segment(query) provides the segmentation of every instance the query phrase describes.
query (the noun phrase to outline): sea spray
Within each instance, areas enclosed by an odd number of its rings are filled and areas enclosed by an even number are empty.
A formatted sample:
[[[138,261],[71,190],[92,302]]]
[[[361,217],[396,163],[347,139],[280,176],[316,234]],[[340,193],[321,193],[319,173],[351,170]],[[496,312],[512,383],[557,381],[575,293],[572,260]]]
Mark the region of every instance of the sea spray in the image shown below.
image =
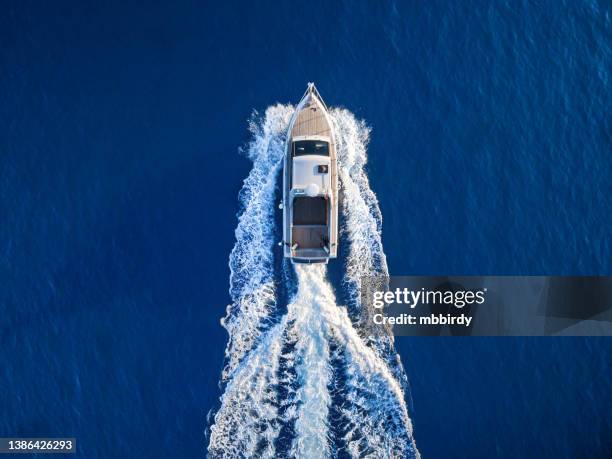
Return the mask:
[[[359,322],[350,317],[346,308],[337,306],[333,290],[327,279],[325,266],[292,266],[285,262],[279,269],[274,267],[274,198],[284,147],[287,126],[293,107],[277,105],[268,109],[262,119],[253,121],[251,128],[253,139],[245,151],[254,165],[240,193],[241,209],[234,248],[230,257],[230,293],[232,300],[223,323],[230,336],[226,352],[226,366],[222,377],[224,392],[210,428],[209,455],[213,457],[285,457],[328,457],[342,451],[353,457],[418,457],[412,434],[412,427],[405,402],[403,370],[393,348],[392,339],[361,336]],[[344,196],[343,210],[347,225],[347,273],[344,280],[354,310],[359,317],[359,280],[364,273],[387,274],[386,260],[380,238],[382,220],[375,195],[369,187],[364,168],[369,129],[346,110],[333,110],[338,145],[339,167]],[[285,314],[281,316],[275,286],[279,280],[288,284],[287,292],[293,292]],[[344,425],[336,426],[342,433],[341,439],[331,433],[329,420],[332,409],[339,413]],[[329,389],[334,384],[334,397]]]
[[[265,338],[259,342],[258,346],[244,359],[234,373],[221,398],[221,407],[215,415],[211,431],[208,449],[211,457],[257,457],[271,458],[275,457],[274,442],[280,430],[278,418],[276,393],[274,387],[277,383],[277,369],[282,346],[282,337],[286,324],[286,318],[267,332]]]
[[[226,366],[223,373],[223,380],[227,379],[247,352],[251,349],[261,333],[269,324],[266,320],[276,303],[274,283],[273,250],[274,240],[274,196],[276,184],[284,153],[287,126],[293,110],[291,106],[276,105],[268,108],[260,121],[255,114],[251,120],[250,129],[253,138],[244,151],[248,158],[253,162],[253,166],[239,194],[241,208],[235,233],[236,243],[230,255],[230,294],[232,301],[222,322],[229,335],[229,341],[226,350]]]
[[[350,316],[359,332],[369,328],[363,326],[364,321],[371,320],[374,311],[365,310],[365,305],[361,304],[360,290],[362,278],[366,276],[389,276],[387,262],[382,243],[382,216],[376,195],[371,188],[365,168],[367,161],[367,148],[371,131],[363,120],[357,120],[353,114],[345,109],[333,109],[332,114],[336,135],[340,177],[343,188],[343,201],[342,211],[345,221],[344,231],[348,242],[348,252],[343,282],[348,294]],[[397,380],[401,383],[404,390],[409,390],[408,382],[400,359],[394,348],[393,336],[369,336],[362,333],[362,338],[380,357],[386,361]]]
[[[295,298],[289,307],[289,314],[297,316],[295,329],[297,340],[295,351],[298,364],[296,368],[299,386],[297,397],[299,405],[295,427],[296,434],[291,451],[295,457],[321,458],[328,457],[330,449],[327,440],[329,404],[331,399],[328,388],[330,378],[329,325],[322,319],[323,313],[322,309],[333,300],[330,288],[323,283],[322,266],[295,266],[298,277],[298,290]]]
[[[348,428],[344,440],[347,445],[347,450],[354,458],[370,454],[376,457],[414,457],[418,454],[412,438],[412,427],[406,407],[402,388],[384,361],[380,359],[372,349],[366,346],[353,326],[345,308],[337,306],[332,289],[325,276],[326,268],[318,266],[296,266],[299,285],[298,295],[299,301],[308,300],[312,314],[312,321],[305,336],[316,330],[316,336],[323,336],[328,340],[334,340],[335,347],[339,348],[344,360],[341,393],[344,398],[343,409],[344,419],[349,419],[351,424]],[[322,370],[321,361],[311,363],[314,377],[319,377],[327,382],[330,376],[328,372]],[[325,344],[325,364],[329,366],[329,354],[326,344],[314,341],[318,345]],[[329,403],[330,397],[328,389],[324,394],[325,403]],[[321,392],[311,395],[316,399],[321,399]],[[327,424],[320,423],[320,429],[328,428]]]

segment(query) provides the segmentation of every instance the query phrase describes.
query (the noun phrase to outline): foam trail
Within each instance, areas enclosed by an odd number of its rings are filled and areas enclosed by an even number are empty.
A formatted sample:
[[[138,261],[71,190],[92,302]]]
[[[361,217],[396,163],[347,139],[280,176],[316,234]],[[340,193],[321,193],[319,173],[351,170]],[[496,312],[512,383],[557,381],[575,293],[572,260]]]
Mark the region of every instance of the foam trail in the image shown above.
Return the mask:
[[[230,294],[233,302],[228,306],[226,316],[222,323],[227,330],[230,338],[226,350],[227,363],[223,373],[223,379],[227,380],[243,357],[253,347],[261,332],[267,326],[266,319],[275,305],[274,272],[273,266],[274,222],[274,196],[278,172],[282,163],[287,126],[293,110],[291,106],[276,105],[268,108],[262,121],[258,122],[255,117],[251,120],[250,129],[253,139],[245,150],[247,155],[253,162],[253,168],[245,180],[239,195],[239,199],[242,207],[235,233],[236,243],[230,255]]]
[[[389,276],[386,258],[382,243],[382,217],[376,196],[370,187],[365,168],[367,161],[367,146],[369,142],[370,130],[364,121],[358,120],[346,109],[333,109],[332,114],[335,125],[339,165],[339,172],[344,191],[344,203],[342,210],[346,223],[345,230],[349,244],[349,251],[347,259],[344,280],[357,328],[361,328],[361,323],[371,319],[372,311],[367,311],[361,303],[360,292],[360,283],[362,278],[368,276]],[[380,357],[386,360],[392,371],[405,389],[407,385],[407,380],[401,361],[394,348],[393,335],[388,336],[364,337],[368,345],[374,349]]]
[[[411,441],[412,429],[405,403],[402,388],[383,360],[362,341],[350,320],[345,308],[337,306],[332,288],[325,278],[326,268],[319,266],[299,266],[295,267],[298,278],[298,291],[296,297],[289,307],[289,315],[296,318],[295,330],[297,341],[295,351],[298,362],[297,369],[299,388],[297,395],[299,405],[292,451],[293,457],[328,457],[329,453],[327,420],[331,399],[328,386],[330,379],[330,364],[329,341],[334,340],[339,348],[343,350],[346,371],[344,378],[345,413],[354,423],[346,437],[349,452],[355,457],[361,457],[365,454],[384,455],[392,454],[404,456],[415,451]]]
[[[274,239],[274,196],[279,168],[282,162],[287,125],[294,109],[290,106],[277,105],[268,108],[260,120],[256,113],[250,123],[252,140],[244,151],[254,164],[239,194],[241,208],[235,233],[236,243],[230,255],[230,295],[232,300],[221,323],[230,334],[226,352],[226,364],[221,377],[226,384],[219,409],[210,430],[209,453],[212,457],[239,457],[245,454],[249,456],[275,457],[274,443],[280,428],[275,388],[279,358],[282,351],[288,318],[284,316],[278,324],[271,326],[270,316],[276,306],[276,295],[274,285],[273,249]]]
[[[327,422],[329,407],[331,401],[328,386],[330,380],[329,328],[322,318],[322,309],[330,300],[331,290],[323,288],[298,266],[296,270],[298,274],[298,291],[294,300],[289,307],[289,313],[297,317],[295,329],[297,340],[295,350],[298,362],[296,370],[300,388],[296,394],[299,405],[295,427],[296,437],[293,443],[291,453],[296,457],[322,458],[329,456],[329,446],[327,438]]]
[[[387,262],[382,243],[382,216],[375,193],[371,190],[365,169],[370,130],[364,121],[357,120],[352,113],[344,109],[333,109],[332,114],[335,125],[340,178],[342,183],[344,200],[342,210],[345,221],[345,231],[349,244],[345,274],[343,282],[348,292],[350,310],[354,312],[354,321],[359,330],[362,321],[368,320],[371,314],[360,301],[360,282],[364,276],[389,276]],[[402,420],[403,426],[399,424],[392,428],[405,432],[402,442],[393,446],[419,457],[412,435],[412,426],[406,410],[403,394],[407,387],[407,379],[400,359],[394,348],[393,335],[387,336],[363,336],[364,342],[388,368],[399,387],[398,397],[401,392],[401,405],[398,419]],[[356,374],[347,380],[347,386],[352,386],[353,394],[361,394],[361,400],[366,402],[372,398],[368,395],[369,389]],[[363,454],[363,446],[369,442],[359,441],[361,428],[357,425],[346,434],[346,440]],[[354,419],[362,409],[362,402],[345,407],[345,416],[349,419]],[[365,429],[371,432],[376,430],[374,424]]]
[[[371,339],[360,335],[346,309],[338,306],[324,266],[295,266],[297,287],[284,316],[278,317],[275,283],[279,278],[292,287],[286,264],[281,274],[274,266],[274,201],[276,182],[284,150],[285,133],[293,107],[277,105],[269,108],[259,123],[252,122],[253,140],[246,150],[254,165],[240,193],[242,208],[236,233],[237,241],[230,257],[230,292],[232,300],[223,323],[230,335],[226,353],[227,364],[221,377],[226,386],[210,432],[208,451],[211,457],[329,457],[343,451],[353,457],[419,457],[412,436],[412,428],[404,398],[403,371],[393,348],[392,339],[386,337]],[[360,277],[365,274],[387,274],[387,267],[380,236],[381,216],[374,193],[370,190],[364,168],[369,130],[346,110],[333,110],[338,136],[339,169],[344,193],[343,215],[346,220],[348,245],[347,272],[344,281],[354,311],[361,317],[358,290]],[[330,426],[330,410],[341,411],[344,425]],[[331,399],[331,385],[342,400]]]
[[[342,211],[347,223],[344,229],[350,243],[345,276],[345,281],[348,285],[352,299],[355,303],[359,303],[359,286],[361,277],[369,275],[388,275],[388,269],[382,243],[382,217],[376,196],[369,186],[369,182],[365,169],[370,131],[365,122],[357,120],[350,112],[344,109],[333,109],[332,114],[337,135],[337,147],[339,166],[339,173],[344,193],[344,201]]]
[[[405,403],[402,388],[384,362],[364,343],[351,323],[345,308],[337,306],[332,288],[325,278],[325,268],[317,266],[296,266],[299,284],[298,299],[308,302],[311,312],[310,339],[315,338],[315,345],[325,345],[320,340],[335,340],[339,348],[343,349],[346,371],[344,378],[345,413],[353,423],[345,439],[348,445],[348,451],[354,457],[361,457],[365,454],[370,454],[376,457],[389,457],[394,456],[413,457],[417,454],[412,439],[412,429]],[[325,351],[324,363],[312,361],[308,370],[314,378],[329,382],[329,374],[325,369],[329,364],[329,352]],[[327,429],[327,425],[307,412],[300,415],[310,424],[307,434],[315,430]],[[324,391],[324,401],[329,405],[329,390]],[[302,434],[298,429],[296,442],[303,441]],[[320,394],[308,394],[315,399],[320,399]],[[297,457],[311,457],[308,453]]]
[[[283,341],[282,335],[286,325],[286,318],[266,333],[265,337],[240,365],[227,385],[221,400],[221,407],[214,418],[208,450],[211,457],[251,457],[256,456],[270,458],[275,457],[274,442],[278,435],[280,428],[278,417],[277,402],[273,388],[276,383],[276,374]]]

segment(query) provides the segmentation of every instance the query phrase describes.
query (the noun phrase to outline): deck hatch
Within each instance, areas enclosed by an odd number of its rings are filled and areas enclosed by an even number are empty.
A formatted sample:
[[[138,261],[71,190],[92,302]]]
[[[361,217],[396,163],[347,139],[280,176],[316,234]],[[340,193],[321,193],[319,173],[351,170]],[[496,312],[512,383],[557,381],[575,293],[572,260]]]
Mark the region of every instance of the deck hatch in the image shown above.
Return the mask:
[[[327,200],[322,197],[295,197],[293,203],[293,225],[327,225]]]

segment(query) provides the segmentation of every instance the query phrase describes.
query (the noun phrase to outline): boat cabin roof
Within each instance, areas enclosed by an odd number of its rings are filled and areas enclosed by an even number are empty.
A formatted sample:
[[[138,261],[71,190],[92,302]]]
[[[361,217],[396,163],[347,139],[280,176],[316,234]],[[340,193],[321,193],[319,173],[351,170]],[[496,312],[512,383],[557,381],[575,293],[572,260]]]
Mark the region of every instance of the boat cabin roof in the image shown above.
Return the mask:
[[[316,185],[319,191],[324,194],[328,192],[330,185],[330,160],[329,156],[314,155],[296,156],[292,162],[292,174],[291,189],[305,189],[312,184]]]

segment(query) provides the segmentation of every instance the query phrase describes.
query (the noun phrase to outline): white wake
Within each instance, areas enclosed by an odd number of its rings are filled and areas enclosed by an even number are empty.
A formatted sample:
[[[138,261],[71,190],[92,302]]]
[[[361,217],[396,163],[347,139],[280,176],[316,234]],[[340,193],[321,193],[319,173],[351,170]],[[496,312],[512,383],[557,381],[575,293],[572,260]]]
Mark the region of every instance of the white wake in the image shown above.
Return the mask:
[[[267,109],[264,117],[251,123],[253,138],[246,151],[254,165],[240,192],[241,208],[235,246],[230,257],[230,293],[232,300],[223,323],[229,334],[223,378],[224,393],[210,429],[209,457],[301,457],[312,458],[337,456],[340,452],[355,457],[418,457],[404,395],[404,374],[390,338],[360,337],[359,282],[363,275],[388,273],[381,241],[381,217],[376,198],[370,187],[364,170],[369,129],[346,110],[332,110],[336,126],[340,177],[342,185],[347,261],[343,288],[348,289],[350,315],[345,307],[338,306],[324,266],[295,265],[296,292],[287,305],[286,314],[280,315],[276,287],[285,266],[274,266],[275,235],[275,201],[287,127],[294,107],[277,105]]]
[[[253,346],[260,335],[261,330],[267,326],[266,320],[275,305],[274,270],[273,264],[274,224],[274,196],[278,172],[282,163],[287,126],[293,109],[289,106],[276,105],[267,109],[263,119],[259,119],[256,113],[250,123],[251,141],[244,152],[253,163],[252,169],[245,181],[239,195],[241,211],[235,233],[236,243],[230,255],[230,294],[233,302],[228,307],[223,325],[227,330],[230,338],[226,351],[227,364],[222,375],[224,380],[228,378],[245,355]]]

